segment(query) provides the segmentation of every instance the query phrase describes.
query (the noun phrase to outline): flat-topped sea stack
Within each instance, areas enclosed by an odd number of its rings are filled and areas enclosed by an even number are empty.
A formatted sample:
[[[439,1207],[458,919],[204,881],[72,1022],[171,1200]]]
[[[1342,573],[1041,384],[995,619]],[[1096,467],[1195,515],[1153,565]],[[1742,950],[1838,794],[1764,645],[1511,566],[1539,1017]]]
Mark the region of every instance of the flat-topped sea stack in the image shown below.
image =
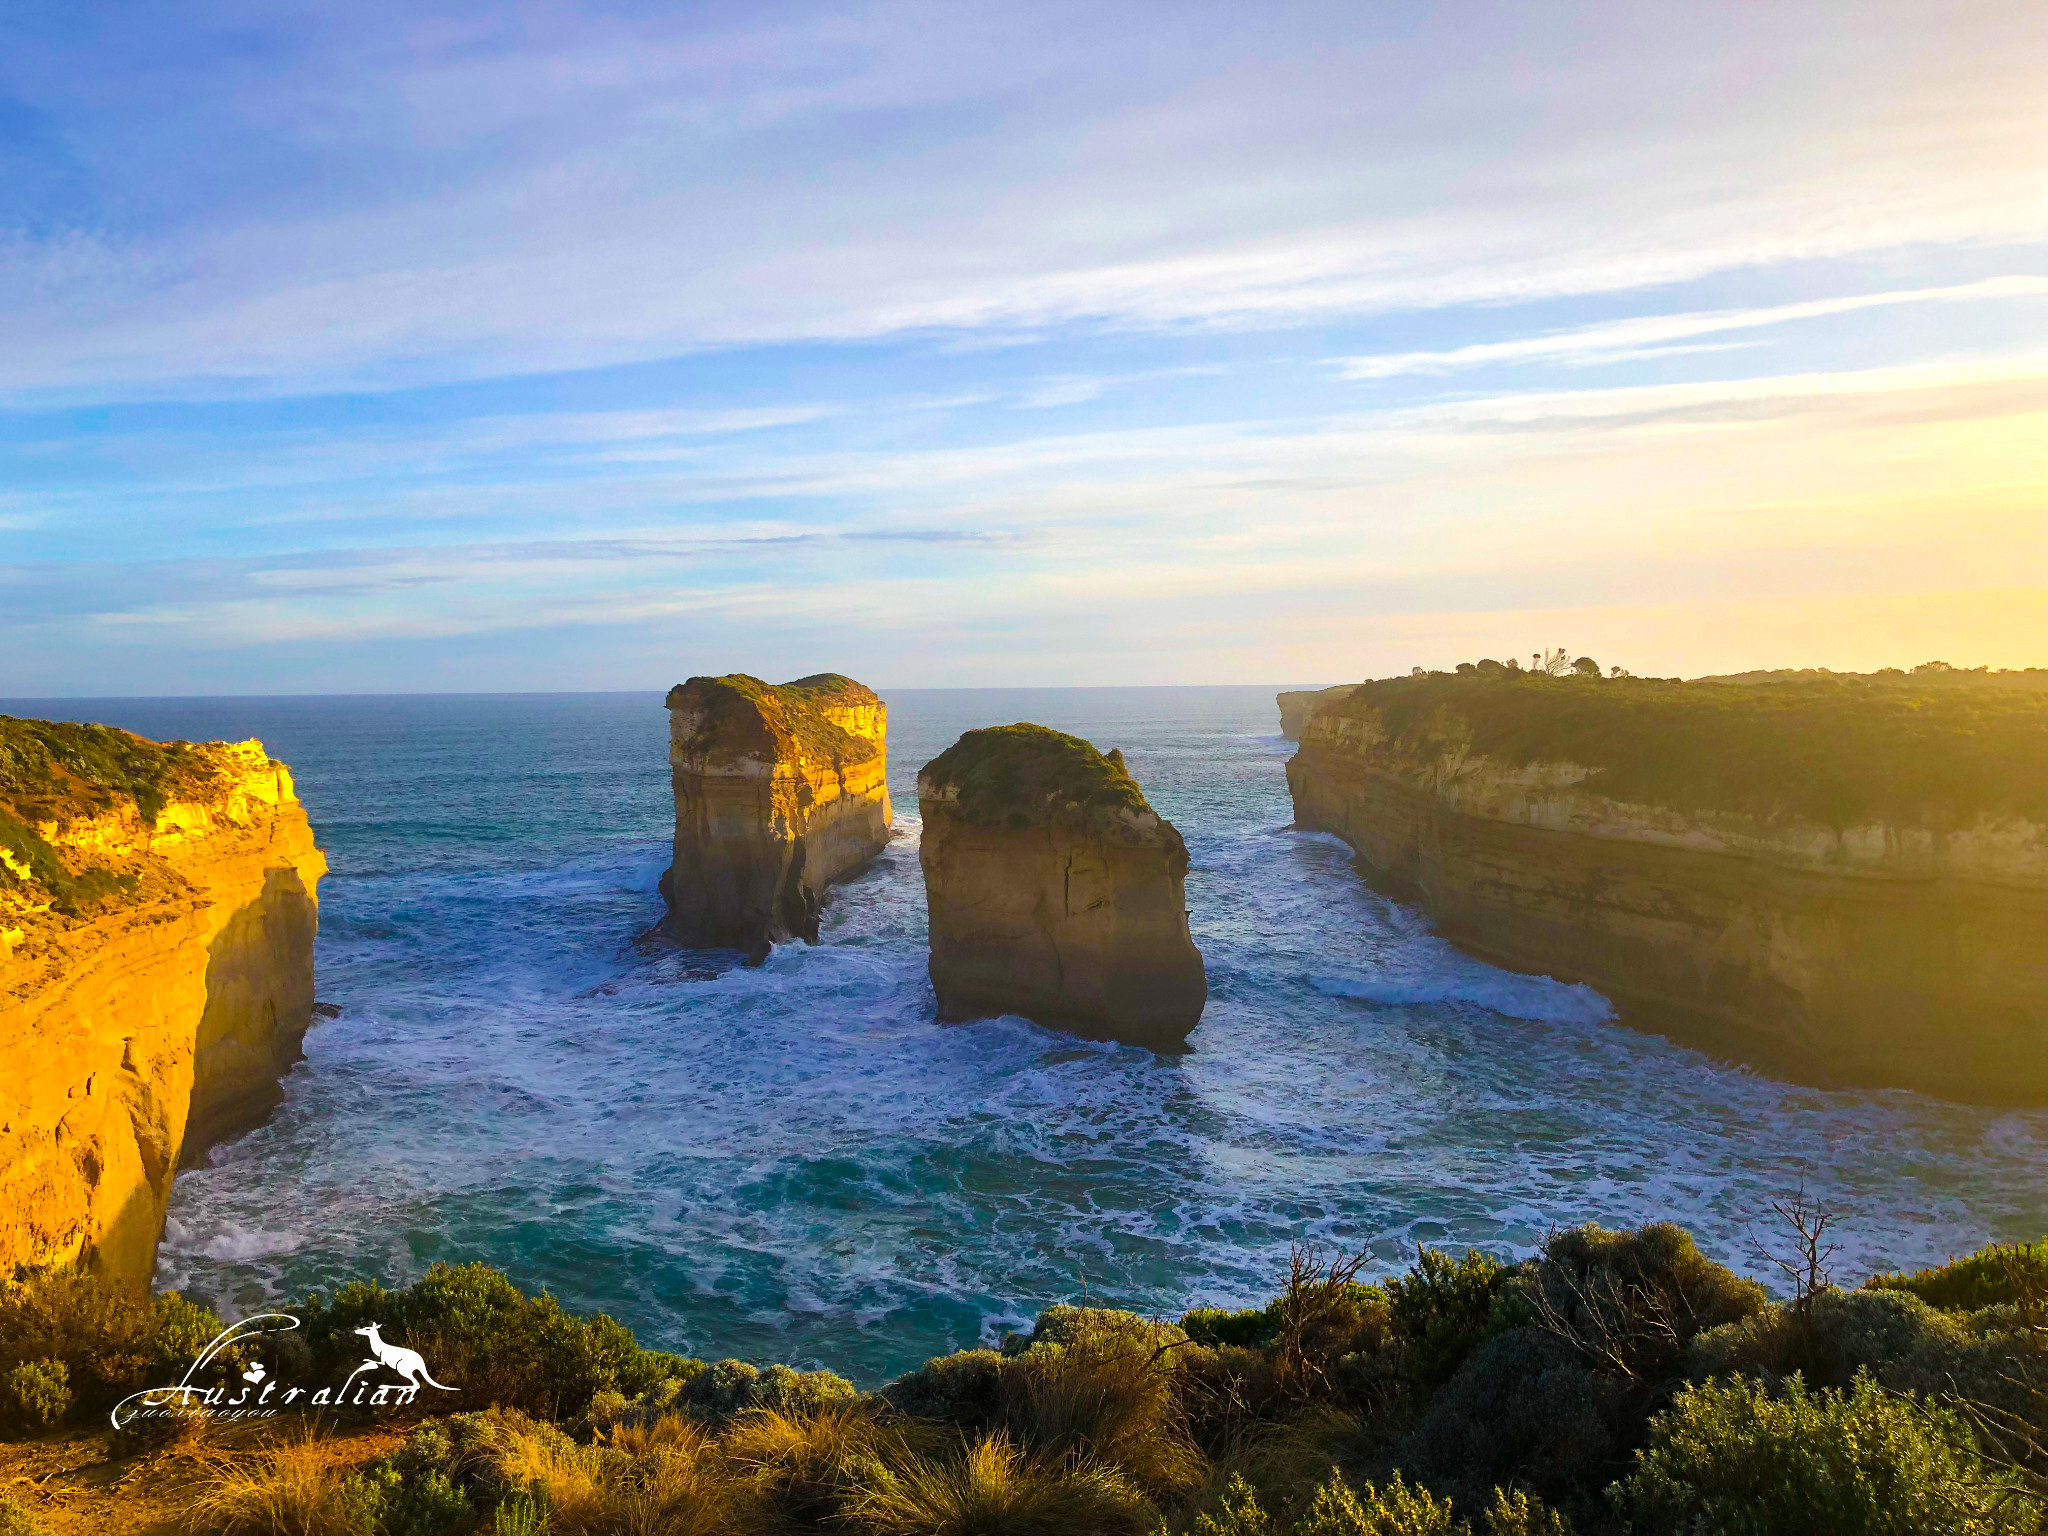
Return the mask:
[[[1375,884],[1424,906],[1444,934],[1486,960],[1591,985],[1613,1000],[1625,1020],[1814,1083],[1900,1086],[1981,1102],[2048,1104],[2048,672],[1778,673],[1691,681],[1530,675],[1482,665],[1479,671],[1370,682],[1312,715],[1288,772],[1298,824],[1344,837]]]
[[[691,947],[741,948],[757,964],[773,944],[797,937],[815,943],[825,888],[875,858],[887,846],[893,814],[886,784],[886,705],[871,689],[838,674],[820,674],[775,687],[745,674],[693,678],[668,693],[675,811],[674,863],[662,881],[669,935]]]
[[[1152,809],[1116,751],[1105,756],[1085,741],[1031,723],[968,732],[920,772],[918,784],[923,830],[921,853],[930,921],[930,971],[942,1019],[954,1021],[1014,1013],[1055,1029],[1167,1051],[1182,1049],[1207,1003],[1202,956],[1191,940],[1184,896],[1188,854],[1179,832]]]
[[[286,766],[270,759],[260,743],[160,744],[109,728],[0,717],[0,1276],[19,1266],[83,1263],[137,1286],[149,1281],[174,1173],[219,1141],[262,1121],[280,1099],[280,1077],[298,1060],[313,1005],[317,883],[326,870]]]
[[[1324,704],[1337,702],[1353,693],[1357,685],[1339,685],[1323,689],[1284,691],[1275,695],[1281,718],[1281,735],[1286,740],[1300,740],[1306,719]]]

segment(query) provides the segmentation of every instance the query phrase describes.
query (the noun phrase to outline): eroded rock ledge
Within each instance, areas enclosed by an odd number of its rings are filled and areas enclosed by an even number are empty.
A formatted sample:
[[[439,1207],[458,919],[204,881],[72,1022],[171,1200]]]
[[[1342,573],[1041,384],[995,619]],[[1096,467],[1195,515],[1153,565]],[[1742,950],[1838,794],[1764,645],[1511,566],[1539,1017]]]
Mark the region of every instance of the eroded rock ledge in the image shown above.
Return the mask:
[[[137,1285],[149,1280],[173,1175],[216,1143],[263,1120],[280,1099],[279,1079],[299,1058],[313,1003],[317,884],[326,869],[285,765],[270,759],[260,743],[160,744],[108,728],[0,718],[0,1274],[19,1264],[84,1262]]]
[[[931,973],[942,1020],[1017,1014],[1052,1028],[1169,1051],[1182,1049],[1206,1006],[1207,989],[1201,954],[1192,942],[1183,895],[1188,853],[1178,830],[1154,812],[1115,751],[1106,757],[1085,741],[1030,723],[969,732],[921,771],[918,784],[923,826],[921,853],[930,919]]]
[[[1306,719],[1323,705],[1340,701],[1354,692],[1357,685],[1338,685],[1324,689],[1283,691],[1276,695],[1281,721],[1281,732],[1283,739],[1300,741]]]
[[[2048,1104],[2048,715],[2048,674],[1859,677],[1810,673],[1692,681],[1484,675],[1375,681],[1312,716],[1288,773],[1298,824],[1343,836],[1377,885],[1424,906],[1448,938],[1495,963],[1596,986],[1627,1021],[1810,1082],[1908,1087],[1974,1101]]]
[[[693,678],[670,691],[671,761],[676,811],[673,865],[662,881],[669,935],[687,946],[742,949],[757,964],[776,941],[817,939],[820,904],[827,887],[877,856],[887,845],[893,816],[886,784],[886,706],[874,691],[838,674],[820,674],[776,687],[744,674]]]

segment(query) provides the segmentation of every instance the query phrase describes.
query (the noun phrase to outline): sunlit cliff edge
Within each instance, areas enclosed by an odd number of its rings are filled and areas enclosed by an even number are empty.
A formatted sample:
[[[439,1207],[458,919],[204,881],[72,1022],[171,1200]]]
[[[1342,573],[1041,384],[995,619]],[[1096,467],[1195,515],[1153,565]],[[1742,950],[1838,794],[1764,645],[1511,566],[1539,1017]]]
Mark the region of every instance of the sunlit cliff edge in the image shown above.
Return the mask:
[[[1153,810],[1117,752],[1105,756],[1087,742],[1031,723],[968,732],[920,771],[921,851],[931,935],[930,971],[942,1020],[1017,1014],[1053,1028],[1169,1051],[1182,1049],[1208,998],[1202,957],[1192,941],[1183,894],[1188,852],[1177,829]]]
[[[1808,1081],[1905,1087],[1982,1102],[2048,1103],[2048,673],[1843,676],[1801,672],[1691,681],[1520,676],[1499,672],[1373,681],[1311,713],[1288,774],[1299,825],[1344,837],[1375,884],[1424,906],[1446,936],[1487,960],[1598,987],[1630,1022]]]
[[[694,677],[670,691],[671,763],[676,813],[672,867],[662,878],[668,935],[690,946],[739,948],[758,961],[776,941],[817,938],[820,907],[826,887],[870,861],[887,846],[893,814],[886,785],[886,704],[870,689],[838,674],[820,674],[775,687],[742,673],[721,677]]]
[[[159,744],[106,728],[0,718],[0,1273],[20,1264],[83,1262],[138,1285],[150,1277],[173,1174],[219,1141],[261,1121],[275,1105],[311,1018],[318,882],[326,869],[285,765],[270,759],[260,743]]]

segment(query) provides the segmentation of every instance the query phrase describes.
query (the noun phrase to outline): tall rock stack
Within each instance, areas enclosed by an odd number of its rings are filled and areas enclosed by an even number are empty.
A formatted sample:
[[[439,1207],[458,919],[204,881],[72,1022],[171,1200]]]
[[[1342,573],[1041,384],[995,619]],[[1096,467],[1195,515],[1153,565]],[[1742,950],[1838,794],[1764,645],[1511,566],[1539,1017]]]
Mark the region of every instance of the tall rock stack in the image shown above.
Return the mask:
[[[886,706],[874,691],[838,674],[820,674],[775,687],[743,673],[719,677],[695,677],[670,691],[671,761],[676,813],[673,866],[662,878],[667,933],[686,946],[742,949],[758,964],[776,941],[817,939],[821,899],[828,886],[876,857],[889,841],[892,813],[886,782]]]
[[[218,1141],[260,1122],[274,1107],[312,1016],[318,881],[326,870],[286,766],[270,759],[260,743],[161,744],[103,727],[0,718],[0,1275],[21,1264],[83,1263],[136,1286],[149,1281],[174,1172]]]
[[[1018,1014],[1048,1027],[1168,1051],[1183,1049],[1207,1003],[1202,956],[1191,940],[1183,893],[1189,854],[1178,831],[1151,808],[1117,752],[1105,756],[1088,742],[1032,723],[969,732],[922,770],[918,782],[923,828],[921,854],[930,920],[931,974],[943,1020]]]

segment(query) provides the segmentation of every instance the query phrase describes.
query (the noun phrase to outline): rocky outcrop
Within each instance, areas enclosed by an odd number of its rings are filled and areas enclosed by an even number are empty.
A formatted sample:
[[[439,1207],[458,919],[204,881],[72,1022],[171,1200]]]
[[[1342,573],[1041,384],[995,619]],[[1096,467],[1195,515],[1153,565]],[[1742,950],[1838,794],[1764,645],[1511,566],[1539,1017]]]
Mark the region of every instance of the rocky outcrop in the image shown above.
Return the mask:
[[[819,674],[777,687],[737,674],[691,679],[668,694],[676,817],[673,866],[662,878],[667,934],[688,946],[742,949],[757,964],[775,943],[795,938],[815,942],[825,888],[876,857],[889,841],[892,813],[886,782],[886,705],[873,691],[839,674]]]
[[[1324,704],[1338,702],[1355,691],[1356,685],[1339,685],[1320,690],[1283,691],[1276,695],[1281,719],[1281,735],[1286,740],[1300,740],[1307,717]]]
[[[1298,824],[1344,837],[1376,884],[1424,906],[1446,936],[1494,963],[1596,986],[1629,1022],[1811,1082],[1902,1086],[1975,1101],[2048,1104],[2048,819],[2039,812],[2044,693],[1983,682],[1989,702],[1915,696],[1905,683],[1811,685],[1806,695],[1689,683],[1437,679],[1375,683],[1311,719],[1288,774]]]
[[[149,1280],[174,1172],[216,1143],[261,1121],[279,1101],[281,1076],[298,1060],[311,1013],[318,882],[326,870],[285,766],[270,759],[259,742],[161,745],[107,729],[0,719],[0,1274],[18,1265],[83,1262],[136,1285]]]
[[[931,975],[942,1020],[1017,1014],[1056,1029],[1168,1051],[1182,1049],[1208,998],[1202,959],[1190,936],[1183,886],[1189,856],[1178,830],[1152,810],[1116,751],[1106,757],[1085,741],[1030,723],[969,732],[921,771],[918,786],[923,825],[921,853],[930,922]]]

